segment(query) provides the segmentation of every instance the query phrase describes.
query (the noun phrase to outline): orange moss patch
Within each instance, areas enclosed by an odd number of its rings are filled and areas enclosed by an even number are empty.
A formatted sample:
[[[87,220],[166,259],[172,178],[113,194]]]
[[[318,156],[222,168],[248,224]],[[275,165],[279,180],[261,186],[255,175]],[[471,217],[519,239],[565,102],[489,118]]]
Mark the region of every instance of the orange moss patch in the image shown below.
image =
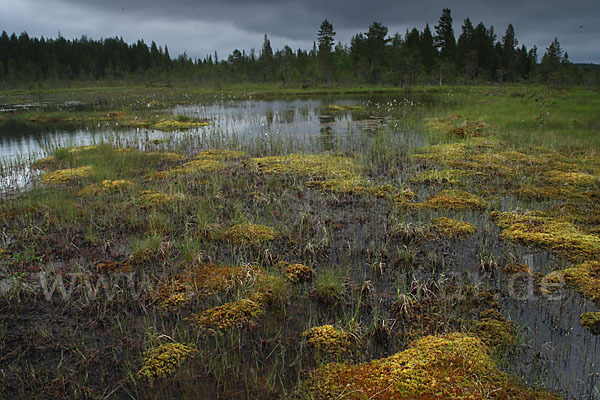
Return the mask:
[[[260,268],[247,266],[241,267],[230,267],[222,265],[212,264],[203,264],[189,269],[162,284],[159,290],[158,297],[159,302],[164,306],[175,307],[186,304],[193,298],[207,296],[214,292],[226,291],[238,284],[242,284],[247,281],[253,279],[263,271]]]
[[[286,280],[292,283],[302,282],[307,281],[311,279],[313,275],[313,270],[308,266],[301,264],[291,264],[286,267],[285,272],[285,276]]]
[[[229,303],[209,309],[197,314],[193,315],[192,320],[199,329],[208,333],[213,333],[221,330],[233,328],[249,328],[255,326],[259,317],[265,312],[258,301],[247,299],[241,300]]]
[[[96,267],[99,274],[113,273],[118,272],[127,272],[131,270],[131,266],[128,264],[124,264],[120,262],[109,262],[105,263],[99,263]]]
[[[557,399],[548,393],[531,390],[515,382],[500,370],[489,354],[487,346],[479,339],[463,334],[456,333],[446,336],[428,336],[417,341],[408,349],[390,357],[361,364],[331,363],[312,372],[308,382],[308,387],[314,397],[320,399],[367,399],[406,400],[453,399],[481,399],[485,398],[502,399]]]

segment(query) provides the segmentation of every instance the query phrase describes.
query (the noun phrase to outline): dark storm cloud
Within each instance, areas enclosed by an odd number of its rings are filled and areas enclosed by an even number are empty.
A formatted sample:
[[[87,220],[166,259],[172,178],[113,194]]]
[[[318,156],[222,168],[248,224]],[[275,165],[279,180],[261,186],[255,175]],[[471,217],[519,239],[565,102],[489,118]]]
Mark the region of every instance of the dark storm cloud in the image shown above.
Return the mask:
[[[556,35],[573,60],[580,62],[600,62],[600,2],[585,0],[527,0],[485,1],[481,0],[445,1],[432,0],[422,1],[399,1],[313,0],[301,1],[253,0],[143,0],[19,0],[25,12],[15,19],[23,21],[23,26],[14,30],[35,31],[35,17],[27,18],[27,11],[34,14],[50,11],[55,14],[54,21],[43,21],[38,23],[64,31],[78,21],[69,21],[70,14],[76,13],[87,23],[88,31],[82,30],[78,35],[98,33],[109,36],[120,30],[126,39],[134,40],[137,33],[146,39],[168,44],[170,48],[185,49],[192,55],[203,55],[214,49],[228,53],[235,48],[261,47],[262,34],[267,33],[277,48],[288,42],[293,48],[311,46],[320,22],[327,17],[338,33],[337,39],[348,42],[352,34],[366,31],[372,21],[379,21],[390,28],[390,34],[417,26],[420,30],[428,21],[433,29],[444,7],[451,8],[458,37],[462,21],[468,16],[474,24],[482,21],[488,26],[493,25],[499,38],[503,35],[507,25],[512,22],[520,42],[530,47],[535,44],[540,48],[540,55]],[[15,7],[13,0],[0,0],[3,9]],[[17,21],[3,21],[0,15],[0,22],[9,27]]]

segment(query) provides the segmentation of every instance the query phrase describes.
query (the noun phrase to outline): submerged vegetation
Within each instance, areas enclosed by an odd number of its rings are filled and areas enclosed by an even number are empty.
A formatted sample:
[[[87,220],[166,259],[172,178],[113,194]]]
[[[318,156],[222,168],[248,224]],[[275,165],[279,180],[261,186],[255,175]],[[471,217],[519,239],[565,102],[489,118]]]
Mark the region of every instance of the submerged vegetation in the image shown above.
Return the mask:
[[[364,102],[357,108],[341,104],[328,108],[331,113],[362,113],[378,124],[295,139],[283,135],[225,136],[217,124],[187,131],[181,125],[164,140],[149,136],[143,146],[115,143],[51,149],[32,164],[26,190],[6,193],[0,205],[0,349],[0,397],[137,398],[199,397],[203,398],[396,399],[518,399],[593,398],[600,386],[593,372],[599,356],[593,341],[599,330],[597,307],[600,303],[600,144],[596,114],[600,101],[598,93],[523,87],[424,89],[437,101],[417,106],[408,101]],[[206,124],[203,119],[164,118],[134,108],[107,116],[115,128],[117,120]],[[172,97],[139,100],[145,110],[170,106]],[[575,349],[588,351],[585,361],[574,356]],[[557,361],[574,370],[560,372]],[[35,124],[52,126],[50,122],[37,118]],[[547,347],[559,349],[566,357],[550,352]],[[536,332],[559,332],[549,338]],[[548,317],[544,310],[561,309]]]

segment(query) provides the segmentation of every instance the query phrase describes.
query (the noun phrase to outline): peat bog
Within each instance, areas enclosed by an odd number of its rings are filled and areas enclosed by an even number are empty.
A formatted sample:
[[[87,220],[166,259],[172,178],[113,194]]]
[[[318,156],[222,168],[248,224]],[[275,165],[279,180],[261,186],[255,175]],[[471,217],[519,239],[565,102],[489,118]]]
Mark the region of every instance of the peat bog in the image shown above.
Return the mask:
[[[28,99],[13,94],[0,97],[6,111],[0,117],[5,151],[1,170],[3,186],[0,214],[0,398],[134,398],[463,399],[598,398],[600,394],[600,312],[600,178],[599,93],[524,86],[454,87],[355,95],[264,95],[244,92],[196,93],[191,90],[157,89],[49,94],[47,106],[11,107]],[[23,141],[32,143],[21,156],[14,156]]]

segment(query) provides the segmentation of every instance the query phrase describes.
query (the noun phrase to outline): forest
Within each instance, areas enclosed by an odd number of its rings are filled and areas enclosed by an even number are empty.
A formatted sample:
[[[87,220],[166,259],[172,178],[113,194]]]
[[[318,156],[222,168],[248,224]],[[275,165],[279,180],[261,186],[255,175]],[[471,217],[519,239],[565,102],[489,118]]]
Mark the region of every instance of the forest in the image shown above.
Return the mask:
[[[524,44],[520,44],[513,26],[509,24],[502,35],[497,34],[493,26],[488,27],[482,22],[475,24],[468,18],[464,19],[457,39],[454,31],[451,9],[444,9],[436,25],[393,34],[381,22],[372,22],[367,31],[355,34],[348,45],[335,40],[336,33],[332,24],[326,19],[321,23],[311,49],[293,49],[288,46],[274,50],[266,33],[260,50],[235,50],[225,58],[215,53],[202,59],[190,57],[185,53],[172,58],[167,47],[158,45],[153,41],[149,46],[141,39],[131,45],[118,37],[95,40],[84,36],[78,39],[31,37],[25,32],[20,34],[3,32],[0,38],[0,84],[5,89],[30,85],[34,82],[57,84],[73,81],[132,81],[161,84],[176,81],[209,85],[260,83],[278,83],[291,87],[373,85],[405,86],[443,84],[483,84],[508,82],[590,87],[600,82],[600,68],[592,64],[572,64],[556,37],[543,52],[535,46],[529,49]]]

